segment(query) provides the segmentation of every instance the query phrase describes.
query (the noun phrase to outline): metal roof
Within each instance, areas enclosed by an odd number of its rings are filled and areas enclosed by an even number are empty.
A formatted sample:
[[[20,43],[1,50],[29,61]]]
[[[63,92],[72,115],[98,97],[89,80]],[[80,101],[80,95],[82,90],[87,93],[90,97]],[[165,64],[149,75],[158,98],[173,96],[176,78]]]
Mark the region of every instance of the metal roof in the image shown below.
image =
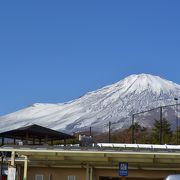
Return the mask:
[[[9,131],[4,132],[0,133],[0,137],[10,138],[23,139],[32,140],[34,138],[40,139],[44,139],[47,138],[47,140],[57,140],[66,139],[70,139],[74,138],[74,136],[57,131],[44,127],[34,124],[32,125],[23,127]]]

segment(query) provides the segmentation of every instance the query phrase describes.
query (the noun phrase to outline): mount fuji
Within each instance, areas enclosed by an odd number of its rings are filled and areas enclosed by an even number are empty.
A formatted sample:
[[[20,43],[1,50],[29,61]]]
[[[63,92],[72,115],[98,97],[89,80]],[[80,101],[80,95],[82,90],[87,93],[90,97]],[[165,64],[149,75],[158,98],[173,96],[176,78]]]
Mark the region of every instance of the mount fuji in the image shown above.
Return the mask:
[[[68,102],[64,103],[52,104],[48,104],[36,103],[31,106],[13,113],[0,117],[0,130],[1,132],[10,130],[24,126],[35,124],[41,125],[53,129],[71,133],[79,131],[86,130],[90,127],[97,131],[103,132],[108,130],[108,122],[112,122],[112,129],[115,130],[122,128],[127,127],[131,124],[131,120],[132,114],[158,107],[166,105],[175,104],[174,97],[180,97],[180,85],[153,75],[145,74],[140,74],[138,75],[132,75],[116,83],[88,93],[78,99]],[[151,124],[151,119],[143,117],[140,122],[142,125],[147,126]],[[150,116],[149,112],[146,116]]]

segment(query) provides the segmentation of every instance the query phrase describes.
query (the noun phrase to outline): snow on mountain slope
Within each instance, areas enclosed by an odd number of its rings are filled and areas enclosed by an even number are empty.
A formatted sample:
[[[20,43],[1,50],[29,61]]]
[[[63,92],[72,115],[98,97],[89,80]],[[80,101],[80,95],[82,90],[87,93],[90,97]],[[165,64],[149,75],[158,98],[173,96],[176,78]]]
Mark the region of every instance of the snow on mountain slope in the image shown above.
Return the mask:
[[[107,128],[104,124],[108,124],[110,120],[114,125],[114,129],[116,129],[128,126],[131,122],[131,115],[138,112],[163,105],[175,104],[174,97],[180,97],[180,85],[174,83],[161,78],[157,76],[153,76],[148,74],[141,74],[139,75],[132,75],[112,85],[107,86],[96,91],[90,92],[86,94],[80,98],[66,103],[56,104],[35,104],[31,106],[16,112],[0,117],[0,132],[5,131],[24,126],[32,124],[37,124],[51,128],[57,130],[63,130],[67,132],[72,132],[85,129],[91,126],[95,129],[101,131],[107,131]]]

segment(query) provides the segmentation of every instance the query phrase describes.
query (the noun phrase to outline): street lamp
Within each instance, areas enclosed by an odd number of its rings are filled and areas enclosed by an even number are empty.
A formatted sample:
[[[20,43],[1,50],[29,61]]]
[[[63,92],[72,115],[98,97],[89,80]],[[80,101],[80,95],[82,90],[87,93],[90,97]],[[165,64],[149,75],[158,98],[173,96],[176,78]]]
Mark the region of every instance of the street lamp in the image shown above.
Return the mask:
[[[179,141],[178,139],[179,137],[179,131],[178,133],[179,129],[178,125],[179,127],[178,122],[178,113],[177,115],[178,111],[178,98],[175,97],[174,99],[176,103],[176,139],[177,137],[176,141],[178,145]]]

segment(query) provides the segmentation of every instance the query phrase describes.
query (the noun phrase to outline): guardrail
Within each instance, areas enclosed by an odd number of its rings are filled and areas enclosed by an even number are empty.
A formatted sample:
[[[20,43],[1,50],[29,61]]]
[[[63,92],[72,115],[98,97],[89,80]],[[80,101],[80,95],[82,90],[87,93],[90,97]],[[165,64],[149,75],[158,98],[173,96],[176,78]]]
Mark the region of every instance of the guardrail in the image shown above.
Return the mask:
[[[138,152],[142,152],[146,151],[151,152],[174,152],[180,152],[180,145],[163,145],[145,144],[128,144],[110,143],[98,143],[96,144],[92,144],[92,146],[84,147],[82,147],[78,144],[70,144],[65,146],[59,145],[61,146],[39,146],[27,145],[19,146],[15,145],[9,146],[5,146],[1,147],[1,149],[5,149],[11,151],[12,149],[16,149],[29,150],[27,149],[34,150],[63,150],[68,151],[66,150],[73,151],[114,151],[119,152],[123,151]]]

